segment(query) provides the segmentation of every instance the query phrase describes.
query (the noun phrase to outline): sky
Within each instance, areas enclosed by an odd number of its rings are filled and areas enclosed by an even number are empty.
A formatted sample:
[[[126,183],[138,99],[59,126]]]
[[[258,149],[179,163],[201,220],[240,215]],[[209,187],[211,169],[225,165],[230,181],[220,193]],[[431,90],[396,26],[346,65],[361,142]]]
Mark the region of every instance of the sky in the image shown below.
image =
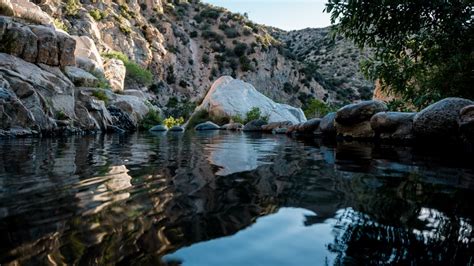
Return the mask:
[[[247,12],[251,20],[257,23],[280,28],[286,30],[296,30],[311,27],[316,28],[325,27],[330,25],[330,15],[322,12],[325,6],[326,0],[203,0],[203,2],[209,3],[218,6],[224,7],[233,12],[243,13]]]

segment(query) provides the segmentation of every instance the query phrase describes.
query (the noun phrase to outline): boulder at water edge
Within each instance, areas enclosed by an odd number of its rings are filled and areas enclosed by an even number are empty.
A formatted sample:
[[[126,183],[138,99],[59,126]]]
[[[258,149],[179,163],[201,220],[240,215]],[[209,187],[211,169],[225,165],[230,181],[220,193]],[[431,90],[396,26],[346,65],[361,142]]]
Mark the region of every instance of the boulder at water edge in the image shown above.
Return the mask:
[[[347,105],[343,107],[336,112],[335,119],[335,127],[338,135],[343,137],[364,138],[370,138],[374,137],[374,132],[371,127],[370,120],[373,115],[379,112],[387,111],[387,106],[383,103],[379,101],[375,101],[363,101],[358,103]]]
[[[285,121],[281,122],[274,122],[266,124],[261,127],[262,131],[271,132],[273,132],[273,130],[281,128],[287,128],[293,125],[294,124],[289,121]]]
[[[472,141],[474,141],[474,105],[470,105],[465,107],[460,111],[459,124],[459,128],[462,135],[468,139]]]
[[[238,131],[243,129],[243,125],[240,123],[230,123],[223,125],[221,128],[224,130]]]
[[[168,130],[166,126],[162,125],[157,125],[155,126],[150,129],[149,130],[149,131],[154,132],[161,132],[166,131]]]
[[[302,134],[314,134],[319,128],[320,123],[321,119],[319,118],[314,118],[305,122],[289,127],[287,133]]]
[[[446,98],[427,107],[414,116],[414,123],[413,125],[414,131],[417,137],[426,138],[454,138],[459,135],[459,129],[458,120],[460,116],[460,111],[465,107],[474,104],[473,101],[461,98]]]
[[[276,103],[269,98],[257,91],[252,85],[241,80],[235,79],[229,76],[224,76],[215,81],[202,103],[195,111],[207,110],[211,117],[226,117],[230,118],[237,115],[244,117],[252,108],[257,107],[260,109],[262,115],[268,116],[268,122],[276,122],[289,121],[296,124],[307,120],[302,110],[285,104]]]
[[[413,139],[413,119],[416,113],[392,112],[381,112],[374,115],[371,119],[371,126],[375,133],[377,137],[380,137],[381,139],[404,140],[408,140]]]
[[[322,118],[320,122],[319,129],[323,135],[324,134],[326,136],[334,136],[336,135],[335,120],[336,113],[334,112],[330,112],[332,113],[329,113]]]
[[[180,126],[174,126],[170,128],[169,131],[174,132],[183,132],[185,131],[184,127]]]
[[[249,122],[244,126],[243,131],[262,131],[262,126],[266,125],[267,123],[265,121],[258,119],[259,120],[254,120]]]
[[[197,131],[217,130],[218,130],[222,129],[217,125],[214,123],[210,121],[207,121],[207,122],[196,125],[194,129]]]

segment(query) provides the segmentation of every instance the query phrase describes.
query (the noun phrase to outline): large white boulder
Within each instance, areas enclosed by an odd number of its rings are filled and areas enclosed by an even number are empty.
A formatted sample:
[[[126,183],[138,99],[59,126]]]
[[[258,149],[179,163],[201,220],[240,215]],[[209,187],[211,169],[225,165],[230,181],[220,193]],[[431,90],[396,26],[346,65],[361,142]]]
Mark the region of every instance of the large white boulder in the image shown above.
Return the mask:
[[[255,107],[259,108],[262,114],[269,117],[269,123],[278,122],[289,121],[296,124],[297,123],[305,122],[306,118],[302,110],[285,104],[276,103],[272,100],[256,90],[252,85],[241,80],[235,79],[229,76],[224,76],[216,80],[207,94],[201,105],[196,108],[196,111],[207,110],[211,116],[229,117],[238,115],[244,118],[249,110]]]

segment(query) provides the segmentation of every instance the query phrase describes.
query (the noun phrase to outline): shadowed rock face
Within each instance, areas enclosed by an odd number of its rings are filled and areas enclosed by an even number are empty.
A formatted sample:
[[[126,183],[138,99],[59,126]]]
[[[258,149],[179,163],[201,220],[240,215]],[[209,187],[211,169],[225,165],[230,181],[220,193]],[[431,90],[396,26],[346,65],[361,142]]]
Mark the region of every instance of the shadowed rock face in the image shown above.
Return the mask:
[[[197,134],[159,134],[35,140],[31,139],[2,141],[0,158],[0,263],[41,264],[49,260],[71,264],[112,263],[166,264],[162,256],[193,244],[226,236],[230,237],[252,225],[258,217],[277,212],[282,207],[302,208],[316,214],[306,217],[305,226],[329,224],[334,238],[322,252],[335,254],[336,262],[379,263],[396,262],[426,264],[449,262],[464,264],[472,259],[472,247],[463,240],[473,239],[472,231],[463,229],[472,226],[474,174],[467,155],[445,153],[419,153],[414,149],[351,143],[326,144],[283,136],[235,134],[219,131],[210,131]]]

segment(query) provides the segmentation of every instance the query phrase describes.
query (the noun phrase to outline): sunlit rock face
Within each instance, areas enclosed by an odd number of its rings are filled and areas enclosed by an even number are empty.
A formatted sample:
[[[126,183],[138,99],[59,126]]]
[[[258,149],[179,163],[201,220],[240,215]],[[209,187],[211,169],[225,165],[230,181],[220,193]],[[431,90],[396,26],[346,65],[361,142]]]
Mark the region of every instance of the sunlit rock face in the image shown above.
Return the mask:
[[[281,122],[288,121],[295,123],[305,122],[306,118],[302,110],[285,104],[276,103],[269,98],[257,91],[252,85],[241,80],[235,79],[229,76],[224,76],[215,81],[202,103],[195,111],[204,110],[209,112],[211,116],[224,117],[231,117],[237,115],[244,117],[253,107],[258,107],[263,115],[268,116],[268,122]]]

